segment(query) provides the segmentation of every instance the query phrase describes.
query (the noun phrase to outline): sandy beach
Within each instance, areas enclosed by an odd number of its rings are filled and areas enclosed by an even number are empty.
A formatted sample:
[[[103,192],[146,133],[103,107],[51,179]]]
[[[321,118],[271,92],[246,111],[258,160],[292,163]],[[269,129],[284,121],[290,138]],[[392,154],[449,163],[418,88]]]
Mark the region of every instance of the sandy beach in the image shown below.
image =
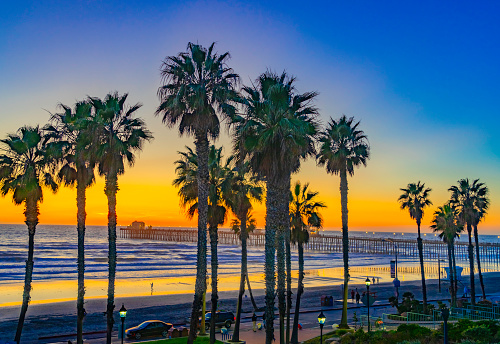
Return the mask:
[[[118,309],[122,303],[128,308],[127,326],[134,326],[145,320],[152,319],[157,319],[177,324],[184,324],[190,313],[191,302],[193,295],[189,294],[158,295],[135,297],[117,297],[115,302]],[[37,343],[39,337],[76,333],[76,301],[67,301],[41,304],[34,304],[29,307],[23,333],[23,343]],[[335,300],[334,306],[340,305],[341,287],[339,282],[331,286],[315,287],[306,288],[302,301],[301,310],[307,311],[321,308],[320,299],[322,295],[332,295]],[[105,331],[105,321],[103,314],[105,307],[105,298],[95,298],[86,300],[86,308],[87,314],[84,325],[84,332]],[[0,340],[12,340],[16,328],[19,306],[0,307]],[[389,297],[394,295],[394,288],[391,282],[372,283],[371,290],[377,292],[377,303],[386,303]],[[429,300],[444,299],[448,298],[447,282],[442,281],[441,293],[438,292],[438,280],[430,278],[427,282]],[[237,291],[221,291],[219,309],[235,311]],[[500,292],[500,273],[485,273],[486,292],[490,295]],[[413,292],[417,298],[421,298],[421,282],[414,280],[401,283],[400,294],[409,291]],[[247,291],[243,305],[244,317],[250,316],[253,310]],[[259,307],[264,305],[264,290],[257,288],[252,290]],[[364,284],[358,280],[350,284],[350,288],[357,288],[361,292],[365,290]],[[467,275],[463,280],[467,284]],[[477,292],[481,291],[477,284]],[[295,292],[295,283],[292,288]]]

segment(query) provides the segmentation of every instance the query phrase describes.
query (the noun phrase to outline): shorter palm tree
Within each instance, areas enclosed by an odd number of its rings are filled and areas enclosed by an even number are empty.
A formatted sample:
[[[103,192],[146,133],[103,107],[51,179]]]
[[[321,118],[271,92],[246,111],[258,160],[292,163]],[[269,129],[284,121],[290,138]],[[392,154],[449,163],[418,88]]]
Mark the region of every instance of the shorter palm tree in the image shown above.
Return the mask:
[[[245,290],[245,279],[250,286],[247,268],[247,243],[248,233],[254,230],[256,223],[255,219],[251,216],[252,202],[261,202],[263,195],[263,187],[260,180],[256,174],[251,170],[249,162],[238,160],[231,172],[231,187],[230,192],[226,194],[225,199],[230,208],[237,218],[232,221],[232,227],[234,231],[240,235],[241,245],[242,249],[241,260],[240,287],[238,297],[236,317],[232,340],[236,342],[239,341],[242,301]],[[255,309],[256,307],[252,293],[251,299]]]
[[[106,312],[107,318],[107,344],[111,344],[111,336],[114,323],[113,312],[115,307],[114,302],[117,250],[116,252],[116,229],[117,221],[116,206],[118,187],[118,176],[125,173],[125,165],[133,166],[135,159],[135,152],[141,151],[145,142],[150,141],[153,137],[151,133],[146,127],[145,122],[140,118],[134,117],[136,112],[142,105],[138,103],[130,107],[125,105],[128,94],[119,96],[117,92],[108,94],[104,100],[97,98],[88,98],[96,112],[92,124],[95,131],[96,157],[99,174],[105,177],[105,192],[108,202],[108,243],[109,247],[108,258],[108,296]]]
[[[92,152],[94,147],[92,137],[92,105],[88,102],[84,101],[76,103],[73,110],[68,106],[61,104],[62,112],[51,116],[51,125],[47,125],[45,129],[54,140],[60,143],[63,149],[62,163],[57,176],[59,180],[66,186],[76,186],[77,200],[77,223],[78,245],[78,284],[77,307],[77,344],[83,344],[83,323],[85,315],[84,302],[85,286],[84,282],[85,260],[85,253],[86,189],[92,185],[95,180],[94,171],[95,163]]]
[[[246,224],[244,227],[246,230],[246,234],[247,235],[243,236],[241,231],[242,225],[241,221],[237,218],[231,221],[231,228],[240,238],[242,245],[242,270],[240,284],[240,293],[245,294],[245,280],[247,285],[252,305],[254,309],[254,312],[259,310],[259,307],[258,307],[252,292],[248,275],[247,262],[247,241],[249,234],[254,232],[257,227],[257,223],[251,212],[249,211],[246,217]],[[235,342],[237,338],[235,335],[237,326],[241,321],[241,307],[243,296],[238,295],[238,299],[237,312],[234,330],[232,338]],[[238,312],[240,313],[238,318]],[[245,250],[245,254],[243,253]]]
[[[490,202],[488,196],[489,191],[487,187],[484,183],[477,183],[475,187],[475,194],[473,199],[474,207],[474,214],[472,223],[474,231],[474,235],[476,252],[478,272],[482,295],[484,301],[486,296],[483,278],[482,274],[479,243],[478,227],[479,223],[483,220],[487,213],[489,206]]]
[[[222,161],[222,148],[216,148],[213,145],[209,147],[209,177],[208,220],[211,250],[211,275],[212,288],[211,301],[212,315],[210,323],[210,341],[215,343],[215,325],[218,300],[218,286],[217,282],[218,268],[218,256],[217,252],[218,236],[218,227],[225,222],[227,215],[227,205],[226,200],[230,192],[231,184],[231,169],[232,157],[228,158],[223,166]],[[182,155],[181,159],[175,162],[177,165],[176,170],[177,176],[172,185],[180,187],[178,194],[181,198],[181,204],[187,208],[187,214],[190,219],[198,212],[198,156],[187,146],[188,152],[178,152]]]
[[[325,130],[321,133],[320,142],[321,143],[319,152],[317,156],[318,160],[318,165],[325,166],[328,173],[339,174],[340,178],[341,211],[342,225],[342,239],[344,271],[344,280],[343,305],[340,328],[348,328],[347,319],[348,283],[350,278],[349,273],[349,250],[348,227],[348,182],[347,175],[354,176],[354,167],[366,166],[368,160],[370,156],[370,150],[367,137],[359,127],[361,122],[355,122],[353,117],[348,118],[344,115],[340,119],[336,120],[331,118]]]
[[[467,177],[466,179],[460,179],[457,184],[452,186],[447,190],[451,192],[450,205],[457,209],[460,220],[466,227],[468,235],[468,253],[470,273],[470,280],[471,302],[475,306],[475,289],[474,266],[474,251],[472,239],[472,232],[473,226],[476,216],[474,205],[474,201],[476,197],[476,193],[478,186],[479,180],[477,179],[471,183]]]
[[[291,239],[294,244],[297,244],[298,250],[299,273],[297,295],[291,341],[292,344],[298,344],[298,329],[300,305],[301,297],[304,291],[303,279],[304,277],[304,268],[303,245],[307,243],[309,239],[309,228],[321,228],[323,223],[322,217],[319,211],[326,207],[324,203],[316,200],[318,192],[309,191],[309,184],[307,183],[302,186],[298,180],[290,192],[290,211]]]
[[[57,192],[58,186],[54,179],[56,160],[60,152],[60,146],[54,143],[50,144],[46,133],[38,127],[23,126],[16,134],[9,134],[6,139],[0,140],[1,149],[0,158],[0,192],[3,197],[11,192],[15,205],[25,204],[25,222],[28,228],[28,256],[26,261],[25,280],[22,305],[14,341],[19,344],[21,338],[24,322],[30,299],[31,286],[34,261],[34,238],[37,225],[39,221],[39,205],[43,200],[42,185],[50,188],[53,192]]]
[[[404,193],[398,198],[402,210],[408,209],[410,217],[416,221],[418,234],[417,239],[417,243],[419,255],[421,274],[423,301],[424,311],[427,311],[427,292],[426,287],[423,254],[423,246],[420,229],[421,223],[424,213],[424,209],[433,204],[429,199],[430,188],[425,188],[425,183],[420,184],[420,181],[416,183],[409,183],[406,188],[399,189]]]
[[[449,267],[450,289],[452,301],[452,305],[456,307],[456,299],[457,291],[456,289],[457,281],[454,248],[455,239],[459,237],[459,233],[463,230],[463,226],[460,225],[456,209],[452,208],[449,203],[439,207],[437,211],[435,211],[431,226],[434,232],[439,232],[439,236],[447,245]]]

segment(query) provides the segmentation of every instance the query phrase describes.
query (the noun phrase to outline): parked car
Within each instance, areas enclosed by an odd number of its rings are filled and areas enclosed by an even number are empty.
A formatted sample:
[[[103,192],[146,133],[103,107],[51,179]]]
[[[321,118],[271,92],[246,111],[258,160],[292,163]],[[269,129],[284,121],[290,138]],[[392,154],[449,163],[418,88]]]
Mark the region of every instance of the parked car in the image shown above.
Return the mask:
[[[162,336],[166,338],[168,337],[168,330],[174,325],[157,320],[149,320],[144,322],[137,326],[127,329],[125,333],[128,338],[132,338],[139,339],[143,337],[150,336]]]
[[[221,327],[223,326],[229,329],[234,322],[235,322],[235,317],[233,313],[231,312],[217,312],[216,315],[216,326]],[[207,312],[205,316],[205,324],[206,330],[209,330],[210,328],[211,312]]]

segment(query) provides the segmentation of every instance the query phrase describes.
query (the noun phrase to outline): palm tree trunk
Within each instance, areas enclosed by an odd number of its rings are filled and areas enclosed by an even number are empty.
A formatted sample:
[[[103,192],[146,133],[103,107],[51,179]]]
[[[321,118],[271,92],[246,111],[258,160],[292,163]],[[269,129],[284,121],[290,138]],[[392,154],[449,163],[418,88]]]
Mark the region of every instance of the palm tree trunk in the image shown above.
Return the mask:
[[[480,252],[479,245],[477,224],[475,224],[474,227],[474,235],[476,251],[476,255],[477,263],[479,278],[482,294],[483,300],[486,300],[485,288],[484,285],[480,261]]]
[[[279,197],[280,195],[274,182],[267,181],[266,210],[265,244],[265,283],[266,287],[265,304],[265,309],[266,339],[266,344],[272,344],[274,337],[274,329],[273,325],[274,319],[275,291],[275,266],[276,244],[276,228],[278,221],[277,217],[279,204]]]
[[[299,240],[298,245],[298,255],[299,271],[298,284],[296,302],[294,317],[293,327],[291,339],[291,344],[298,344],[298,329],[300,310],[300,303],[301,297],[304,291],[303,281],[304,275],[304,265],[303,248],[303,244]]]
[[[278,234],[277,257],[278,291],[278,302],[280,325],[280,343],[285,344],[286,337],[285,332],[285,324],[284,319],[286,315],[286,300],[285,296],[286,288],[286,257],[285,244],[286,232],[289,231],[290,218],[289,213],[290,175],[284,177],[282,182],[280,183],[279,196],[279,216],[278,214],[279,221]]]
[[[195,292],[190,321],[190,331],[187,344],[193,344],[195,338],[196,338],[203,293],[206,288],[206,281],[207,263],[206,259],[207,251],[207,233],[208,195],[209,174],[208,169],[208,141],[206,133],[197,134],[195,142],[197,157],[198,155],[198,173],[197,177],[198,187],[198,232],[197,255],[197,272],[195,286]]]
[[[252,305],[254,309],[254,311],[257,311],[258,309],[258,307],[253,296],[253,294],[251,288],[250,282],[249,280],[248,273],[247,271],[245,278],[246,276],[247,286],[250,296]]]
[[[349,270],[349,266],[348,262],[349,256],[348,223],[348,189],[347,172],[345,167],[340,170],[340,183],[341,203],[342,225],[342,236],[343,252],[344,274],[343,306],[342,311],[341,321],[339,327],[345,329],[349,328],[347,321],[347,312],[348,292]]]
[[[290,316],[292,304],[292,286],[291,288],[292,282],[291,275],[292,271],[291,266],[291,250],[290,243],[291,237],[290,228],[285,228],[285,238],[286,260],[286,281],[287,289],[286,294],[287,298],[286,311],[286,344],[289,344],[290,340]]]
[[[456,307],[456,292],[454,289],[453,265],[452,252],[452,247],[453,243],[452,242],[448,242],[447,244],[449,265],[449,271],[450,287],[451,301],[452,307]]]
[[[467,223],[468,240],[469,240],[468,250],[470,269],[470,280],[471,298],[471,302],[474,306],[475,304],[475,290],[474,269],[474,252],[471,235],[472,235],[472,227],[470,223]]]
[[[452,249],[453,268],[454,287],[455,295],[455,297],[457,297],[458,289],[458,278],[456,269],[456,265],[455,248],[454,242],[453,240]]]
[[[108,201],[108,241],[109,245],[108,258],[108,266],[109,270],[108,275],[108,284],[107,307],[106,313],[107,317],[107,333],[106,340],[107,344],[111,344],[112,337],[111,339],[114,322],[113,313],[115,308],[114,301],[116,266],[117,255],[116,248],[116,225],[117,221],[116,208],[116,194],[118,189],[117,176],[113,171],[106,175],[105,187],[105,191]]]
[[[240,331],[241,313],[242,307],[243,295],[245,291],[245,279],[247,275],[247,244],[246,215],[247,212],[244,213],[242,212],[239,217],[240,223],[240,227],[241,253],[241,262],[240,285],[238,297],[236,317],[232,339],[235,343],[240,341],[239,336]]]
[[[38,217],[39,213],[38,204],[35,198],[27,198],[25,204],[26,205],[25,212],[26,223],[28,227],[29,240],[28,241],[28,256],[26,261],[25,276],[25,282],[23,294],[23,300],[20,314],[17,328],[14,341],[19,344],[20,342],[22,332],[25,318],[30,299],[31,286],[34,261],[34,239],[36,227],[38,223]]]
[[[423,245],[421,237],[420,226],[420,220],[417,220],[418,235],[417,239],[417,243],[419,254],[420,266],[421,272],[422,288],[423,300],[424,314],[427,310],[427,294],[425,278],[424,262],[423,257]]]
[[[85,209],[86,203],[86,184],[83,178],[81,169],[78,170],[77,193],[77,223],[78,245],[78,283],[77,306],[77,344],[83,344],[83,322],[85,314],[84,304],[85,286],[84,280],[85,264],[85,229],[86,213]]]
[[[211,309],[210,332],[210,344],[214,344],[215,342],[216,316],[218,301],[218,262],[218,255],[217,251],[218,239],[218,230],[217,226],[210,226],[209,231],[210,235],[211,257],[211,284],[212,288],[211,295]]]

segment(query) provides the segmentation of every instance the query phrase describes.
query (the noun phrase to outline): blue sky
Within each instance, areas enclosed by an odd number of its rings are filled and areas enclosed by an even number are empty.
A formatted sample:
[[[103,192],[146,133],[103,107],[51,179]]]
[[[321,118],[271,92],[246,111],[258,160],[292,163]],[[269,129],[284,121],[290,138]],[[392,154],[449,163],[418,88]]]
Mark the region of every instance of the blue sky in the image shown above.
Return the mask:
[[[51,1],[6,3],[1,3],[0,42],[0,137],[24,124],[44,124],[59,102],[70,104],[89,95],[104,97],[108,91],[130,92],[130,103],[143,102],[140,113],[154,132],[157,139],[144,150],[136,166],[123,177],[123,183],[138,184],[147,173],[147,180],[163,185],[169,197],[175,197],[175,190],[170,187],[176,152],[192,142],[191,138],[179,138],[175,132],[164,127],[153,113],[158,104],[156,90],[160,84],[159,69],[162,59],[184,50],[189,40],[207,45],[216,40],[219,52],[231,51],[230,64],[246,84],[268,68],[278,71],[285,70],[296,76],[299,91],[319,90],[318,104],[323,122],[343,114],[360,119],[372,146],[372,157],[367,168],[358,170],[350,185],[353,223],[362,226],[367,216],[386,218],[392,225],[405,225],[395,202],[400,188],[410,181],[422,180],[434,189],[433,198],[436,207],[448,198],[447,188],[459,178],[481,178],[491,189],[492,211],[486,222],[493,227],[500,225],[496,200],[500,201],[500,166],[499,111],[500,48],[498,43],[500,2],[430,1],[409,2],[337,1],[313,2],[275,1],[271,2],[213,1]],[[331,227],[339,223],[337,177],[329,176],[309,160],[295,178],[311,181],[311,187],[325,191],[325,199],[331,203]],[[228,144],[227,133],[216,144]],[[8,206],[9,200],[0,200],[0,206]],[[373,225],[384,225],[381,220]]]

